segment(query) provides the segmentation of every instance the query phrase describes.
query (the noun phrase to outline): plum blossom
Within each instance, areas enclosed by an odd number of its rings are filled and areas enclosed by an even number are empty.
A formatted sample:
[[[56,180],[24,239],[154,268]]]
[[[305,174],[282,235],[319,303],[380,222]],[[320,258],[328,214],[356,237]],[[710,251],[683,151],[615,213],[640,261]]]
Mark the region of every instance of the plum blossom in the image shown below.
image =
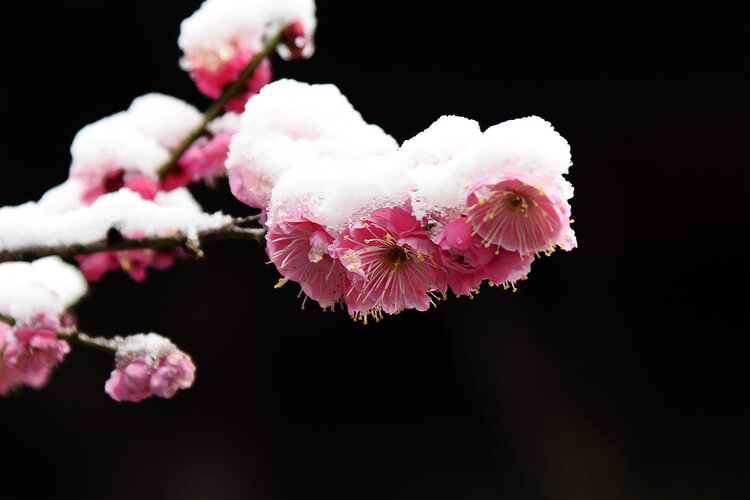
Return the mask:
[[[346,271],[341,262],[330,255],[330,249],[335,238],[320,225],[305,219],[276,223],[269,228],[267,235],[267,251],[270,258],[284,278],[280,284],[290,280],[300,284],[305,295],[316,301],[324,308],[333,307],[341,298],[347,285]]]
[[[455,295],[472,295],[485,280],[509,286],[522,279],[529,273],[533,256],[524,258],[518,252],[502,249],[498,252],[494,249],[486,247],[478,238],[472,235],[473,230],[466,217],[462,216],[444,226],[436,241],[441,249],[440,255],[442,266],[446,269],[448,286]]]
[[[355,319],[377,318],[409,308],[424,310],[449,289],[457,295],[472,295],[485,281],[511,289],[529,274],[532,262],[539,253],[550,253],[556,248],[576,248],[569,202],[574,190],[564,177],[570,164],[570,146],[547,121],[534,116],[501,123],[482,131],[476,121],[446,115],[400,147],[378,127],[366,123],[336,87],[283,80],[269,84],[249,102],[230,144],[227,166],[232,193],[241,201],[262,211],[267,231],[268,252],[283,277],[282,282],[297,281],[305,294],[327,308],[341,300]]]
[[[558,192],[546,190],[543,186],[532,183],[525,175],[508,173],[501,176],[484,179],[473,186],[467,200],[467,222],[473,227],[473,233],[480,237],[484,246],[488,248],[493,247],[498,254],[501,248],[518,252],[525,257],[542,252],[551,252],[557,245],[564,246],[570,243],[570,209]]]
[[[146,249],[100,252],[88,255],[75,256],[82,272],[88,281],[93,282],[99,281],[108,272],[123,270],[136,282],[142,282],[146,279],[149,269],[164,270],[172,266],[177,258],[184,257],[185,253],[183,249],[178,247],[167,247],[169,248]]]
[[[378,321],[382,316],[382,312],[392,314],[412,308],[424,311],[445,293],[447,284],[445,272],[437,260],[439,248],[432,242],[415,217],[401,207],[381,208],[354,224],[335,240],[332,251],[339,258],[346,269],[351,283],[344,298],[351,315],[356,319],[366,320],[370,314]]]
[[[168,191],[201,180],[209,180],[226,173],[225,164],[233,132],[224,132],[210,138],[202,137],[195,141],[179,158],[160,183],[161,189]]]
[[[79,180],[84,186],[81,199],[89,205],[100,196],[127,187],[142,194],[145,199],[153,199],[158,188],[159,169],[170,160],[171,154],[187,135],[201,123],[202,115],[196,108],[181,100],[164,94],[151,93],[135,98],[128,109],[103,118],[85,126],[76,134],[71,145],[71,158],[70,177]]]
[[[191,387],[194,381],[196,368],[190,357],[179,349],[168,339],[153,333],[132,335],[124,338],[116,338],[117,351],[114,369],[105,384],[105,392],[116,401],[126,401],[137,402],[152,396],[171,398],[176,394],[177,390]]]
[[[313,35],[316,27],[315,3],[311,0],[219,0],[205,0],[199,9],[181,23],[178,44],[185,54],[180,61],[182,68],[189,72],[199,90],[208,97],[216,98],[221,95],[226,85],[234,81],[255,56],[260,53],[271,36],[281,30],[281,39],[276,51],[285,59],[297,59],[311,56],[314,50]],[[230,111],[242,111],[247,101],[271,80],[271,67],[268,58],[264,58],[244,85],[244,89],[224,107]]]
[[[189,72],[200,92],[213,99],[219,98],[227,85],[237,80],[244,69],[252,60],[255,54],[247,47],[241,45],[236,48],[234,56],[223,64],[218,66],[193,64]],[[258,93],[261,88],[272,80],[271,64],[268,58],[263,58],[251,75],[243,83],[243,89],[230,99],[225,106],[226,111],[242,112],[248,100],[254,95]]]
[[[41,388],[46,384],[54,367],[62,361],[70,349],[66,341],[58,339],[56,332],[48,328],[23,326],[13,328],[4,323],[0,322],[0,378],[0,395],[5,396],[14,389],[21,386],[28,386],[34,388]],[[51,325],[54,321],[45,321],[46,325]]]

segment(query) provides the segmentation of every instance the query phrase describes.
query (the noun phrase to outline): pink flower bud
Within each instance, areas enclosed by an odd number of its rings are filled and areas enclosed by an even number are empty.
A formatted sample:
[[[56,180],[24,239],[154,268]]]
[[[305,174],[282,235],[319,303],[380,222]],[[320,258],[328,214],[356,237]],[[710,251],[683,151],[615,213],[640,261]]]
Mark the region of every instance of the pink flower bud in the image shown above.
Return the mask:
[[[514,283],[529,273],[533,256],[522,257],[518,252],[502,249],[497,253],[495,249],[486,247],[482,242],[480,238],[472,234],[473,230],[466,217],[462,216],[446,225],[438,236],[437,241],[441,248],[441,262],[447,273],[447,281],[453,293],[457,295],[469,295],[480,286],[483,281],[488,279],[496,284]]]
[[[170,354],[162,358],[158,368],[152,375],[150,381],[150,388],[152,393],[157,396],[165,398],[171,398],[176,393],[178,389],[186,389],[190,387],[194,380],[196,367],[188,356],[180,352],[178,353]]]
[[[66,341],[58,339],[56,333],[52,330],[27,328],[23,327],[13,331],[15,340],[7,345],[3,353],[3,359],[4,363],[26,374],[48,373],[55,365],[61,362],[70,349]]]
[[[115,369],[105,384],[105,392],[117,401],[125,401],[138,402],[153,395],[164,398],[172,398],[179,389],[188,389],[194,381],[196,368],[190,357],[175,346],[171,341],[154,333],[133,335],[128,337],[115,339],[118,346]]]
[[[111,396],[115,401],[128,401],[137,402],[151,396],[150,385],[150,372],[144,360],[135,360],[123,368],[112,372],[111,376],[105,384],[105,392]]]
[[[300,21],[295,21],[287,26],[282,33],[282,40],[286,50],[281,55],[286,59],[299,59],[309,57],[313,50],[311,37],[305,31],[304,24]]]
[[[51,330],[23,327],[15,330],[5,323],[0,323],[0,377],[0,395],[6,396],[11,390],[24,385],[35,388],[39,388],[45,385],[54,366],[60,362],[69,351],[68,343],[58,339],[55,333]]]

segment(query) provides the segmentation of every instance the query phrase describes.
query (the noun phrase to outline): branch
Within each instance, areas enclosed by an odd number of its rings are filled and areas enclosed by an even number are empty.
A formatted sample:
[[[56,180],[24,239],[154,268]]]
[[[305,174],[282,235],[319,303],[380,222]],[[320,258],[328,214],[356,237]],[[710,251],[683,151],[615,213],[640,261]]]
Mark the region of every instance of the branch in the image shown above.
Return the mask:
[[[82,332],[75,330],[70,332],[56,332],[57,337],[72,343],[86,347],[91,348],[113,354],[117,353],[117,348],[114,340],[101,337],[92,337]]]
[[[155,249],[169,247],[183,247],[192,257],[201,258],[203,254],[201,247],[204,242],[234,239],[250,239],[262,244],[265,239],[265,229],[259,226],[259,214],[236,219],[220,227],[200,231],[192,237],[182,233],[167,235],[126,238],[115,228],[111,228],[105,238],[87,243],[71,245],[32,246],[15,249],[0,249],[0,262],[15,261],[32,261],[45,256],[56,255],[64,259],[69,259],[77,255],[84,255],[102,252],[141,249]]]
[[[227,102],[237,94],[242,88],[245,82],[252,74],[264,58],[269,56],[276,46],[281,42],[283,35],[283,30],[280,30],[268,41],[264,47],[247,65],[235,81],[225,87],[221,96],[213,102],[210,108],[204,113],[202,121],[182,142],[172,153],[168,161],[161,166],[157,171],[160,178],[164,178],[180,157],[189,147],[203,132],[208,123],[220,114]]]
[[[57,337],[75,344],[90,348],[92,348],[113,354],[117,353],[117,347],[115,341],[111,339],[107,339],[103,337],[92,337],[82,332],[75,330],[64,332],[55,332]],[[14,327],[17,322],[13,317],[0,313],[0,321]]]

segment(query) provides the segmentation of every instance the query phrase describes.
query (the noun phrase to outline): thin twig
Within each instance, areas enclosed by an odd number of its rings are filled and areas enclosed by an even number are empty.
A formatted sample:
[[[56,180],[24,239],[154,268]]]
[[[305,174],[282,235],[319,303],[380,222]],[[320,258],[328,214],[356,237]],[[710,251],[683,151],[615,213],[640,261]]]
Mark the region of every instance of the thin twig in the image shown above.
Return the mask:
[[[1,322],[5,323],[11,326],[15,326],[16,321],[15,319],[9,316],[2,313],[0,313],[0,322]]]
[[[212,103],[211,107],[204,113],[202,121],[182,142],[172,153],[168,161],[163,164],[157,171],[160,178],[164,178],[180,157],[194,141],[198,139],[210,121],[220,114],[227,102],[236,95],[242,88],[245,82],[252,74],[264,58],[269,56],[275,48],[282,40],[283,30],[280,30],[269,40],[261,51],[254,56],[235,81],[225,87],[220,97]]]
[[[57,337],[75,344],[114,354],[118,351],[114,340],[101,337],[94,337],[76,330],[61,332],[55,332]],[[18,323],[13,317],[0,313],[0,321],[14,327]]]
[[[81,332],[75,330],[70,332],[56,332],[57,337],[66,341],[89,348],[106,352],[114,355],[117,351],[116,343],[111,339],[107,339],[103,337],[92,337],[82,332]]]

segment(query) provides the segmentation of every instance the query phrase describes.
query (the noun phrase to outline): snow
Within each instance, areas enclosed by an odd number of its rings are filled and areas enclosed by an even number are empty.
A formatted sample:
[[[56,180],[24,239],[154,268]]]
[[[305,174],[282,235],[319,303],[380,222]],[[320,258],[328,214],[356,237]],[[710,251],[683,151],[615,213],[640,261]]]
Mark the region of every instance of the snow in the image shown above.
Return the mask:
[[[303,164],[284,173],[272,191],[267,223],[269,227],[277,220],[293,220],[302,217],[338,231],[343,231],[349,224],[379,208],[398,206],[403,206],[409,201],[410,177],[404,174],[405,168],[397,154],[393,153],[358,159],[327,157]]]
[[[0,263],[0,312],[10,316],[22,323],[31,322],[39,315],[57,317],[87,293],[87,282],[77,267],[63,262],[59,257],[51,256],[31,262],[10,262]]]
[[[268,85],[249,102],[242,116],[239,131],[233,136],[227,163],[231,181],[235,169],[239,181],[233,189],[240,199],[249,189],[251,201],[267,207],[267,224],[303,217],[338,231],[377,208],[410,205],[416,218],[442,224],[458,216],[465,207],[470,188],[483,179],[517,173],[532,182],[555,189],[565,201],[572,196],[572,185],[563,177],[571,163],[570,148],[567,142],[547,121],[535,116],[508,121],[482,131],[476,121],[456,116],[444,116],[399,147],[393,138],[374,125],[367,124],[334,85],[311,85],[288,80],[281,80]]]
[[[452,214],[464,203],[471,187],[483,179],[510,173],[521,174],[541,184],[556,186],[567,201],[572,195],[572,187],[562,176],[571,164],[570,148],[566,140],[546,121],[536,115],[504,122],[490,127],[482,133],[465,119],[442,117],[429,128],[403,144],[401,151],[408,154],[412,164],[416,164],[411,173],[415,183],[411,203],[418,218]],[[424,160],[419,162],[420,155]]]
[[[70,172],[71,176],[86,178],[100,178],[112,171],[120,168],[145,174],[156,180],[158,170],[170,157],[170,150],[176,147],[202,120],[202,114],[191,105],[177,98],[161,94],[151,93],[134,99],[128,110],[116,113],[85,126],[75,135],[71,147],[72,162]]]
[[[174,232],[193,234],[202,230],[219,227],[230,222],[232,218],[219,212],[212,214],[204,213],[185,187],[168,192],[160,192],[153,202],[145,200],[137,193],[126,189],[102,195],[90,207],[80,202],[81,183],[76,179],[69,179],[66,183],[49,191],[37,202],[28,202],[22,205],[0,208],[0,248],[6,250],[19,249],[30,246],[48,246],[84,244],[103,239],[113,226],[125,235],[142,230],[144,236],[162,235]]]
[[[316,28],[315,5],[314,0],[205,0],[199,9],[181,23],[178,45],[186,55],[183,64],[188,69],[198,60],[202,65],[218,67],[221,63],[232,59],[239,43],[254,52],[258,52],[262,49],[265,37],[269,37],[285,26],[295,21],[301,22],[307,35],[311,37]]]
[[[139,97],[133,100],[127,112],[135,127],[143,134],[156,140],[159,145],[167,149],[175,149],[190,132],[199,126],[204,116],[197,108],[178,98],[158,93],[151,93]]]
[[[155,333],[151,332],[130,335],[126,337],[114,337],[112,344],[117,348],[116,359],[117,366],[124,366],[138,358],[143,359],[150,368],[155,368],[158,364],[160,359],[167,355],[175,353],[179,351],[176,345],[167,338]]]
[[[333,84],[313,85],[283,78],[267,85],[249,101],[241,118],[239,131],[232,137],[227,164],[231,176],[240,176],[247,179],[248,189],[254,190],[256,197],[268,202],[270,190],[286,170],[295,169],[300,178],[307,178],[301,171],[308,167],[317,170],[322,160],[331,159],[352,160],[358,158],[371,158],[394,153],[398,148],[397,142],[376,125],[368,124]],[[332,163],[344,170],[350,168],[345,161]],[[239,171],[232,174],[233,168]]]

